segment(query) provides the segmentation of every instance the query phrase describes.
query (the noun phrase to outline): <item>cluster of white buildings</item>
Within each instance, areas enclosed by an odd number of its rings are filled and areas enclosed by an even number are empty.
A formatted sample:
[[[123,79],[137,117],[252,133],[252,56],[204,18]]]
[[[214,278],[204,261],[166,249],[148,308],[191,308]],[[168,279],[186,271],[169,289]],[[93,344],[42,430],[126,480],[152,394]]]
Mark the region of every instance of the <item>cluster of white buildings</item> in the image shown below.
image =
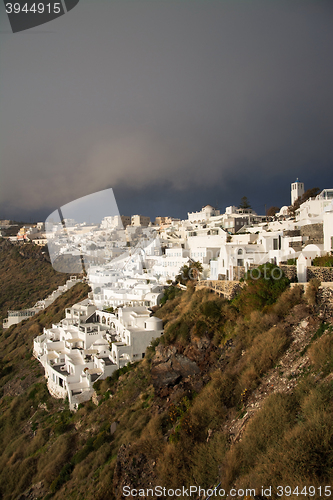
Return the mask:
[[[275,217],[258,216],[252,209],[239,209],[233,206],[227,208],[224,214],[208,204],[198,212],[189,213],[187,221],[160,217],[160,226],[148,226],[144,220],[129,224],[119,216],[106,216],[100,225],[77,224],[73,221],[67,221],[65,231],[59,225],[55,227],[48,242],[54,266],[60,256],[78,255],[82,258],[92,290],[88,299],[67,310],[65,319],[43,332],[34,342],[34,354],[44,366],[50,392],[57,397],[68,397],[71,409],[75,409],[81,402],[91,398],[95,381],[112,375],[114,371],[128,363],[141,359],[152,340],[163,334],[163,322],[152,315],[152,308],[159,305],[165,285],[179,273],[182,266],[191,260],[201,262],[203,269],[201,279],[215,279],[237,280],[237,268],[248,269],[266,262],[279,263],[300,257],[299,262],[303,265],[305,260],[333,252],[333,189],[325,189],[317,196],[302,204],[294,217],[288,216],[288,207],[283,207]],[[291,195],[292,202],[304,193],[304,184],[297,182],[292,184]]]
[[[159,337],[163,332],[163,324],[161,320],[151,315],[147,307],[120,307],[117,312],[113,313],[98,308],[91,299],[87,299],[66,310],[64,320],[48,329],[44,328],[43,334],[34,339],[33,353],[44,367],[49,391],[54,397],[61,398],[68,397],[70,408],[75,411],[79,404],[90,399],[94,392],[93,385],[95,381],[109,377],[116,370],[131,362],[137,361],[144,358],[146,349],[154,338]]]
[[[215,280],[219,279],[236,280],[237,268],[242,267],[246,269],[268,262],[279,264],[290,259],[297,259],[301,254],[309,259],[333,252],[333,189],[324,189],[321,193],[301,204],[294,217],[288,215],[288,206],[282,207],[275,217],[258,216],[251,208],[244,210],[231,206],[222,214],[208,204],[200,212],[188,213],[188,220],[180,222],[160,232],[160,239],[167,242],[167,249],[155,268],[166,278],[173,279],[179,271],[179,266],[184,264],[189,258],[201,262],[204,270],[202,278]],[[291,203],[304,194],[304,184],[297,181],[291,185]]]

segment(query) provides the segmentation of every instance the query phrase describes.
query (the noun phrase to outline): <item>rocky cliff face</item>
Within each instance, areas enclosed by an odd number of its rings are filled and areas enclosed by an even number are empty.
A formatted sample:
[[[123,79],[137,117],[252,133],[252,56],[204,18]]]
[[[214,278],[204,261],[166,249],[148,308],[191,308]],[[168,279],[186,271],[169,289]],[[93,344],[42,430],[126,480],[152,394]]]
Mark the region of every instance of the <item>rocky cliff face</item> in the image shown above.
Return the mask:
[[[207,370],[207,359],[212,351],[211,341],[207,338],[203,338],[196,341],[187,346],[183,353],[180,353],[176,346],[165,346],[159,345],[156,350],[156,354],[152,361],[151,375],[155,393],[161,397],[165,397],[171,394],[174,389],[193,390],[198,391],[202,386],[202,376]]]
[[[285,330],[290,340],[287,348],[276,365],[265,373],[255,389],[242,394],[242,415],[231,413],[221,424],[221,428],[208,429],[207,442],[214,439],[215,433],[223,432],[231,449],[239,443],[248,425],[264,406],[267,399],[274,394],[292,394],[301,378],[311,369],[308,348],[314,341],[318,327],[322,324],[333,324],[333,287],[326,286],[318,288],[317,303],[315,307],[303,302],[293,307],[290,313],[278,324],[278,328]],[[216,370],[223,372],[227,367],[233,352],[240,349],[240,343],[237,337],[230,339],[222,346],[215,346],[209,338],[205,337],[201,339],[194,339],[184,348],[176,344],[167,346],[158,345],[151,363],[151,378],[155,393],[154,413],[164,415],[187,394],[199,393],[211,379],[211,373]],[[158,474],[161,456],[154,459],[144,450],[140,450],[134,443],[121,447],[117,459],[114,477],[114,492],[117,500],[122,498],[122,487],[127,486],[131,489],[144,488],[153,488],[161,483]],[[164,433],[163,441],[167,444],[174,429]],[[241,355],[245,358],[246,352],[242,351]]]

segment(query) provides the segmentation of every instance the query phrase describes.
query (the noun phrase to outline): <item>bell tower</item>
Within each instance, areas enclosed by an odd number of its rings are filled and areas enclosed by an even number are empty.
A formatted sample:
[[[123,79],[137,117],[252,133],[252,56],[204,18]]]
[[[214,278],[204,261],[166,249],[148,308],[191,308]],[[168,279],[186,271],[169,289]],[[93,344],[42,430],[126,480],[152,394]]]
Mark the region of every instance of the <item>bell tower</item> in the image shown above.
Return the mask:
[[[291,184],[291,204],[292,206],[297,199],[297,198],[303,195],[304,193],[304,183],[300,182],[297,177],[296,182],[295,182]]]

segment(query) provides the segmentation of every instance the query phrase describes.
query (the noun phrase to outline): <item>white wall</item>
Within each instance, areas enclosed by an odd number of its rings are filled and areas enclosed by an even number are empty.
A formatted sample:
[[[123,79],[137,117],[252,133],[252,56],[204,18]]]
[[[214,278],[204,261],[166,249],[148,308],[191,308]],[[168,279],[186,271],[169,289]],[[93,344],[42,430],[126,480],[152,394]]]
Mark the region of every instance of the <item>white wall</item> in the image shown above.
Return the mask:
[[[333,201],[325,210],[323,220],[324,243],[324,251],[328,253],[333,252]]]

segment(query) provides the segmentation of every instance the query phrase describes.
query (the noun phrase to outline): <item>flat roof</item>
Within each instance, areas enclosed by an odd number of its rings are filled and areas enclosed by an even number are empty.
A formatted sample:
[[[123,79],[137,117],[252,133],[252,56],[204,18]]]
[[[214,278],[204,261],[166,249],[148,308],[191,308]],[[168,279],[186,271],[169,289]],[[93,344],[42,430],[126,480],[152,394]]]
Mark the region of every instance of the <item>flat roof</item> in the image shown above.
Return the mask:
[[[65,366],[64,364],[62,365],[57,365],[52,367],[55,371],[62,375],[66,376],[70,375],[68,371],[66,370],[61,370],[61,368]]]

